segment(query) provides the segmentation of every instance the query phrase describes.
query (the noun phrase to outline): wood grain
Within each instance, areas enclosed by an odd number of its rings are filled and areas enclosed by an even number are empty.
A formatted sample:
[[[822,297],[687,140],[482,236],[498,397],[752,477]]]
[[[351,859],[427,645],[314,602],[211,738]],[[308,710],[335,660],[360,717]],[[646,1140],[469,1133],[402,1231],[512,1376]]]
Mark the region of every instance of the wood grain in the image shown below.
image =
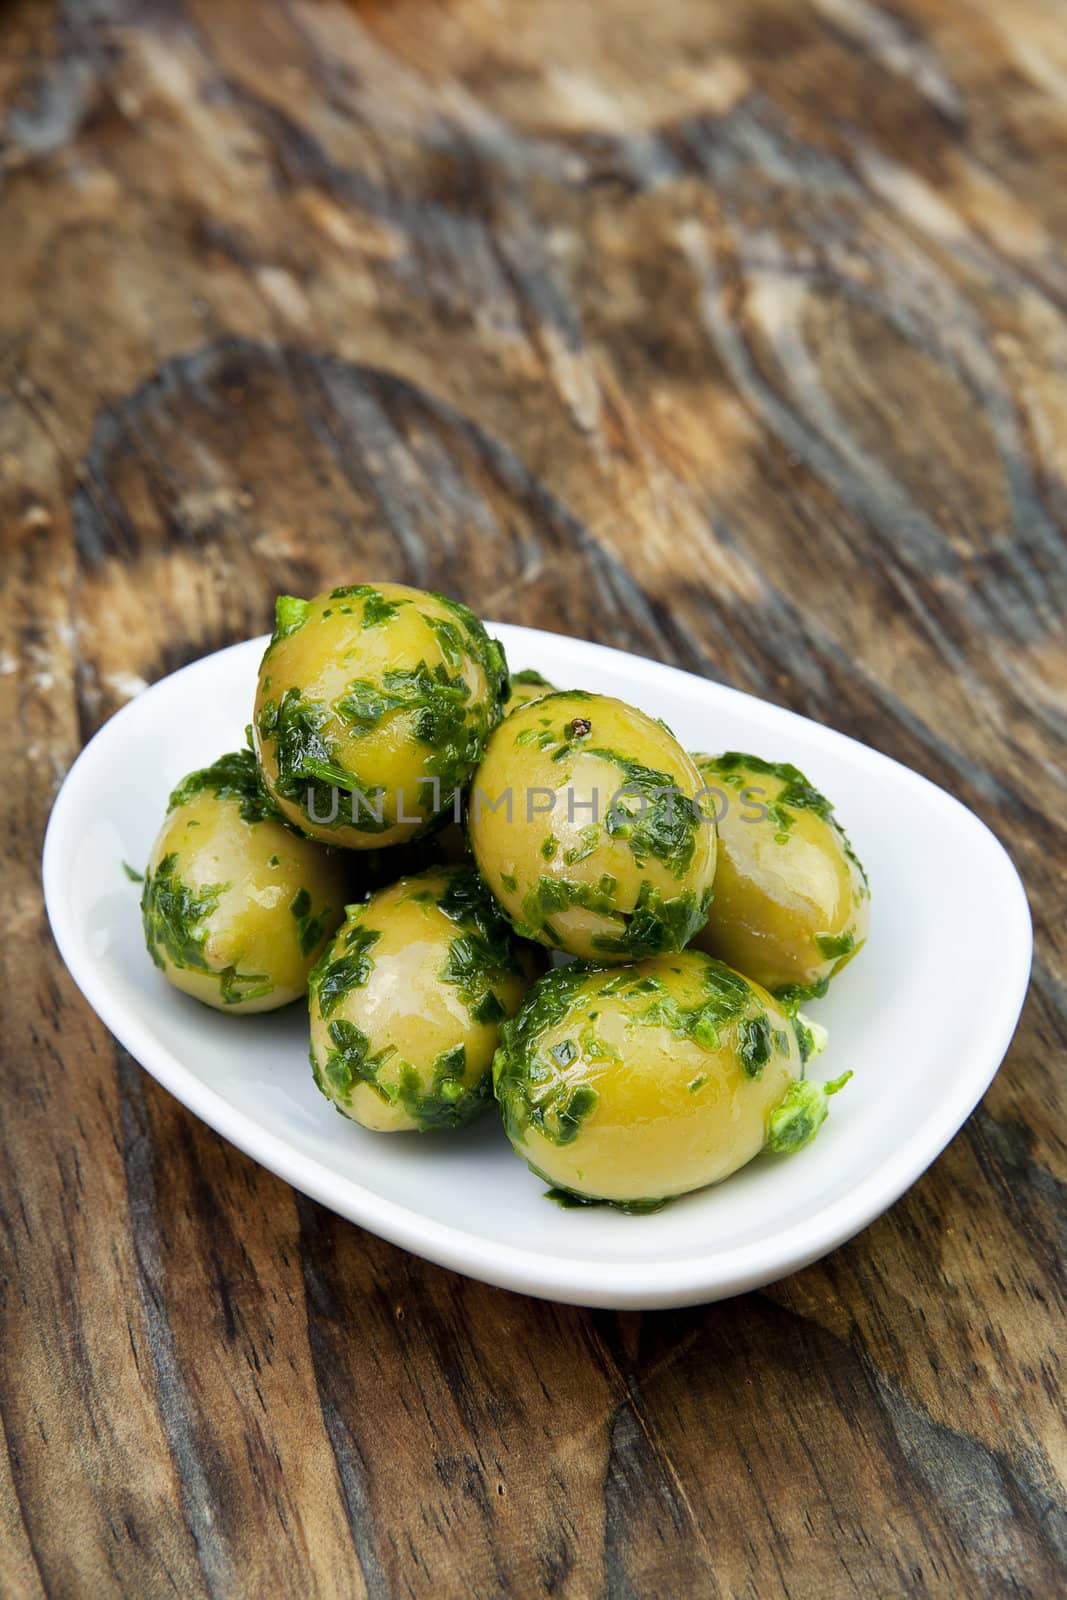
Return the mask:
[[[0,1586],[6,1595],[743,1597],[1054,1596],[1067,1568],[1063,1350],[1067,650],[1067,11],[1042,0],[660,0],[360,0],[18,1],[0,13],[0,733],[5,771],[3,994]],[[554,1307],[478,1286],[413,1259],[301,1199],[193,1120],[112,1043],[63,972],[42,916],[37,860],[51,795],[86,737],[145,681],[266,625],[272,594],[370,576],[445,586],[488,614],[597,638],[738,685],[852,732],[951,787],[998,831],[1027,879],[1038,938],[1034,982],[1015,1045],[983,1104],[930,1172],[861,1238],[775,1288],[712,1307],[637,1317]]]

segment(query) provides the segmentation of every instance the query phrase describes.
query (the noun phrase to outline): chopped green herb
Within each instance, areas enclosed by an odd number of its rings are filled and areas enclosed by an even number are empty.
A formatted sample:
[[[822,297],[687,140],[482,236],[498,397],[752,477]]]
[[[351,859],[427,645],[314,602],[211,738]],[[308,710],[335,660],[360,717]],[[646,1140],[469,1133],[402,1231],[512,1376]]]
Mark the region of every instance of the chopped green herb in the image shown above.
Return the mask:
[[[658,1199],[646,1199],[630,1201],[616,1201],[586,1196],[553,1183],[544,1193],[544,1197],[565,1209],[596,1208],[608,1208],[616,1210],[625,1215],[641,1216],[655,1213],[670,1203],[670,1197]],[[552,1181],[530,1163],[526,1163],[534,1174],[546,1182]]]
[[[332,945],[326,948],[309,975],[309,992],[323,1019],[329,1018],[343,998],[353,990],[366,984],[374,965],[370,952],[381,937],[381,931],[366,927],[358,919],[346,925]],[[361,905],[357,911],[357,917],[365,909]],[[333,955],[340,946],[342,954]]]
[[[312,1047],[311,1062],[316,1083],[320,1090],[342,1108],[350,1104],[355,1088],[362,1082],[377,1086],[377,1072],[383,1062],[396,1052],[391,1045],[375,1054],[371,1054],[369,1037],[354,1024],[344,1019],[338,1019],[329,1023],[328,1032],[332,1047],[327,1053],[325,1061],[320,1067]]]
[[[462,629],[466,639],[467,652],[478,662],[487,680],[493,712],[490,725],[495,726],[503,713],[503,702],[508,688],[508,669],[502,646],[489,636],[479,618],[464,603],[432,591],[436,599],[446,607]]]
[[[829,986],[829,975],[809,985],[791,984],[781,985],[772,991],[775,998],[786,1012],[794,1019],[800,1006],[825,996]]]
[[[306,623],[310,608],[310,604],[307,600],[287,595],[279,595],[275,603],[275,628],[268,649],[297,631]]]
[[[547,1124],[543,1119],[541,1131],[555,1143],[562,1146],[572,1143],[580,1132],[582,1124],[595,1110],[599,1098],[595,1089],[589,1085],[578,1085],[571,1090],[564,1104],[554,1108],[555,1130],[551,1132],[551,1116]]]
[[[704,825],[691,799],[684,794],[669,774],[646,767],[609,750],[595,750],[590,753],[613,762],[623,774],[624,781],[605,818],[605,825],[610,837],[625,839],[640,866],[651,856],[660,861],[679,879],[689,870],[694,854],[698,827]]]
[[[793,1153],[811,1142],[828,1114],[827,1100],[840,1091],[853,1075],[850,1070],[823,1085],[807,1080],[795,1080],[789,1087],[784,1098],[771,1114],[765,1148],[775,1153]]]
[[[232,964],[222,969],[211,968],[206,959],[204,949],[207,932],[206,922],[217,908],[221,896],[230,884],[207,885],[195,890],[178,877],[176,870],[178,856],[172,851],[161,860],[155,873],[146,874],[140,901],[146,945],[154,963],[164,970],[168,959],[174,967],[203,974],[218,980],[223,1004],[232,1005],[271,993],[274,985],[266,974],[241,974]]]
[[[219,972],[221,998],[225,1005],[233,1005],[272,994],[274,986],[272,981],[266,974],[241,974],[231,965]]]
[[[555,1143],[569,1143],[577,1136],[582,1120],[595,1106],[595,1092],[590,1085],[575,1085],[557,1073],[578,1057],[577,1047],[569,1040],[556,1047],[566,1059],[556,1055],[553,1068],[546,1070],[539,1057],[539,1045],[545,1034],[567,1015],[577,991],[595,969],[580,961],[548,972],[532,987],[516,1017],[501,1024],[499,1045],[493,1061],[493,1082],[506,1130],[513,1143],[520,1143],[530,1125]]]
[[[380,683],[359,678],[348,685],[345,695],[336,702],[336,712],[358,734],[366,734],[394,714],[410,714],[412,737],[425,744],[431,752],[426,762],[426,776],[439,778],[441,810],[453,804],[456,792],[464,788],[481,757],[499,705],[491,702],[492,718],[483,701],[471,702],[471,689],[461,674],[451,675],[443,662],[431,667],[422,659],[415,667],[384,671]]]
[[[262,706],[257,724],[262,740],[273,741],[278,774],[274,784],[278,794],[296,804],[307,814],[310,800],[317,825],[337,827],[355,818],[360,829],[369,833],[385,831],[394,824],[384,815],[382,787],[367,789],[351,771],[337,761],[331,740],[323,730],[332,717],[328,706],[304,698],[297,687],[289,688],[278,705],[271,699]],[[354,796],[351,808],[340,804],[334,791],[340,789]]]
[[[399,1088],[399,1101],[421,1132],[465,1126],[481,1114],[491,1100],[491,1078],[486,1072],[473,1084],[465,1086],[464,1079],[467,1071],[466,1048],[462,1043],[439,1054],[433,1064],[429,1086],[425,1085],[417,1071],[406,1063],[401,1070]]]
[[[745,979],[721,962],[707,957],[704,976],[704,993],[698,1001],[689,1006],[680,1005],[660,978],[652,976],[628,985],[627,999],[648,998],[642,1009],[632,1011],[634,1020],[647,1025],[664,1027],[680,1038],[689,1038],[712,1054],[722,1049],[722,1032],[757,1007],[757,1016],[762,1017],[763,1011],[754,992]]]
[[[498,1021],[505,1010],[492,987],[523,972],[515,953],[510,927],[499,911],[488,888],[474,869],[459,867],[449,872],[447,884],[438,901],[439,910],[458,926],[459,932],[449,945],[448,957],[440,975],[443,981],[454,985],[476,1021]]]
[[[319,944],[325,934],[331,908],[325,905],[317,916],[312,916],[312,899],[308,890],[303,886],[288,907],[297,924],[297,937],[301,952],[304,956],[308,956]]]
[[[195,891],[177,876],[177,854],[172,852],[163,857],[154,873],[145,875],[141,904],[145,937],[149,952],[158,967],[164,968],[163,951],[175,967],[210,972],[204,956],[205,921],[216,909],[227,884],[209,885]]]
[[[597,848],[600,838],[600,829],[598,824],[591,823],[583,826],[579,831],[580,844],[571,847],[564,850],[563,857],[564,864],[570,866],[587,859]]]
[[[206,790],[219,799],[238,801],[243,821],[251,823],[283,820],[263,785],[252,750],[245,748],[222,756],[209,766],[190,773],[171,792],[168,802],[168,813],[184,805]]]
[[[470,1007],[470,1013],[474,1021],[484,1024],[496,1024],[505,1018],[507,1014],[504,1006],[492,989],[487,989],[485,996]]]
[[[738,1030],[738,1056],[745,1075],[751,1079],[759,1079],[770,1057],[772,1048],[772,1031],[766,1013],[741,1021]]]
[[[423,619],[435,636],[445,662],[454,673],[462,670],[467,654],[463,635],[457,623],[423,613]]]
[[[121,864],[126,877],[133,883],[140,883],[144,881],[144,874],[138,871],[123,860]]]
[[[801,1060],[802,1068],[825,1048],[828,1038],[827,1029],[798,1012],[791,1018]]]
[[[595,934],[591,940],[594,950],[633,959],[682,949],[705,923],[712,896],[710,887],[699,896],[690,889],[668,899],[647,881],[641,885],[636,906],[626,917],[626,928],[621,934]]]
[[[546,679],[535,669],[523,669],[510,675],[510,683],[531,686],[543,686],[549,689],[553,688]]]

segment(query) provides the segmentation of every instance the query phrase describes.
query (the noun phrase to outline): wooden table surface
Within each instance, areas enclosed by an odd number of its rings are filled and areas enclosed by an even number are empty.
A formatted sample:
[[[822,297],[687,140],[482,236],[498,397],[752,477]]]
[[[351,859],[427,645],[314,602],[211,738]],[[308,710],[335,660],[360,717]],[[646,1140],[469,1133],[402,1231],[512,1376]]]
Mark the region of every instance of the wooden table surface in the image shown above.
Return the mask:
[[[347,6],[325,0],[25,0],[0,13],[0,705],[7,806],[3,850],[1,1589],[5,1596],[738,1597],[1055,1596],[1067,1580],[1062,1401],[1067,657],[1067,5],[1042,0],[383,0]],[[267,625],[272,595],[370,576],[444,587],[492,616],[595,638],[738,686],[846,730],[947,785],[999,832],[1027,881],[1038,935],[1033,985],[1011,1053],[985,1100],[926,1177],[853,1243],[777,1286],[708,1308],[642,1315],[564,1309],[477,1285],[404,1254],[303,1199],[196,1122],[115,1045],[60,966],[41,908],[38,857],[51,797],[84,740],[143,683]]]

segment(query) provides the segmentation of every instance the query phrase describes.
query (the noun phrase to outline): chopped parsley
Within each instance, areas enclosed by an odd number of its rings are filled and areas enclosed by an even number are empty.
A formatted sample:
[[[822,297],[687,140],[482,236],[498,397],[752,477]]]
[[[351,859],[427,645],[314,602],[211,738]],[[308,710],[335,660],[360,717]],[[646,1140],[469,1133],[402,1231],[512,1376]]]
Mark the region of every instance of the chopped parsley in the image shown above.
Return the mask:
[[[145,875],[141,904],[144,932],[149,952],[159,968],[166,966],[161,951],[178,968],[209,971],[204,954],[205,921],[216,909],[221,895],[229,884],[208,885],[196,891],[177,876],[177,854],[172,852],[162,858],[155,873]]]
[[[614,1209],[625,1215],[651,1215],[670,1203],[670,1198],[616,1201],[586,1196],[553,1183],[544,1193],[544,1197],[565,1209],[575,1209],[593,1207]],[[545,1182],[551,1181],[533,1165],[528,1163],[531,1171]]]
[[[208,885],[195,890],[176,875],[177,854],[172,852],[162,858],[155,873],[146,873],[141,900],[142,918],[147,949],[155,965],[164,971],[168,960],[176,968],[202,973],[218,980],[223,1004],[232,1005],[271,993],[274,985],[266,974],[241,974],[232,964],[220,970],[209,966],[204,953],[208,919],[217,909],[220,897],[231,886],[227,884]]]
[[[651,857],[661,862],[678,879],[690,869],[695,849],[696,829],[703,824],[691,799],[684,794],[670,775],[629,760],[610,750],[591,750],[591,754],[613,762],[623,774],[624,781],[606,816],[605,826],[610,836],[626,840],[639,866]]]
[[[491,1098],[489,1073],[482,1074],[478,1081],[468,1086],[464,1081],[467,1071],[466,1052],[463,1043],[442,1052],[434,1059],[428,1085],[414,1064],[400,1060],[389,1080],[383,1080],[379,1072],[397,1053],[391,1045],[373,1053],[367,1034],[351,1022],[341,1019],[329,1023],[328,1034],[332,1045],[321,1065],[312,1046],[310,1057],[315,1081],[321,1092],[347,1113],[357,1086],[365,1083],[386,1105],[400,1105],[421,1132],[464,1126],[480,1114]]]
[[[329,1018],[343,999],[354,989],[365,985],[375,965],[370,952],[381,937],[380,931],[366,927],[360,919],[365,909],[365,904],[355,910],[355,920],[351,920],[332,945],[325,950],[309,976],[309,990],[313,1004],[317,1004],[320,1016],[325,1020]],[[334,955],[339,948],[342,954]]]
[[[268,650],[303,627],[307,620],[310,609],[310,602],[304,599],[287,595],[281,595],[276,598],[275,607],[275,627]]]
[[[568,1016],[577,993],[596,969],[580,961],[568,966],[552,969],[533,985],[515,1017],[501,1023],[500,1042],[493,1061],[493,1084],[507,1134],[514,1144],[521,1144],[530,1126],[555,1144],[571,1143],[577,1137],[582,1122],[596,1107],[596,1092],[591,1085],[574,1084],[560,1072],[578,1059],[578,1049],[569,1039],[556,1047],[563,1052],[551,1065],[540,1053],[544,1036]]]
[[[499,911],[491,894],[475,869],[459,867],[448,872],[446,884],[437,901],[438,909],[458,927],[457,936],[450,941],[447,958],[440,973],[441,981],[454,985],[474,1020],[483,1023],[497,1023],[506,1015],[506,1008],[493,987],[515,976],[521,976],[523,970],[516,956],[511,929]]]
[[[435,1057],[428,1086],[415,1068],[406,1063],[401,1068],[398,1086],[398,1100],[421,1133],[466,1126],[483,1112],[491,1101],[491,1076],[486,1071],[471,1085],[466,1084],[467,1063],[465,1046],[461,1043]]]
[[[312,915],[312,898],[305,886],[301,888],[288,907],[297,925],[297,937],[301,952],[305,956],[310,955],[325,935],[331,908],[325,905],[318,915]]]
[[[552,685],[536,669],[523,669],[510,675],[510,684],[516,685],[543,687],[551,691]]]
[[[805,1079],[792,1081],[783,1099],[771,1114],[765,1148],[775,1153],[792,1153],[806,1146],[815,1136],[828,1114],[828,1099],[841,1090],[853,1075],[850,1070],[835,1079],[821,1085]]]
[[[689,888],[667,899],[659,890],[646,881],[641,886],[633,912],[623,914],[627,926],[620,934],[594,934],[591,943],[596,951],[632,960],[682,949],[705,923],[712,896],[710,886],[699,896]]]
[[[759,1080],[771,1055],[773,1039],[769,1019],[763,1012],[758,1016],[741,1021],[738,1031],[738,1057],[746,1077]]]
[[[336,760],[332,742],[324,730],[332,715],[328,706],[305,698],[297,687],[287,689],[279,704],[269,699],[261,708],[257,725],[262,740],[273,741],[277,773],[274,786],[279,795],[295,803],[320,826],[342,826],[348,819],[334,792],[337,788],[353,795],[350,818],[363,832],[382,832],[394,825],[383,813],[383,788],[366,789],[352,772]]]
[[[316,1084],[324,1094],[343,1109],[350,1104],[355,1089],[362,1082],[377,1086],[377,1073],[382,1063],[395,1053],[392,1045],[376,1053],[371,1053],[369,1037],[354,1024],[344,1019],[338,1019],[329,1023],[327,1032],[332,1045],[320,1066],[312,1046],[311,1063]]]
[[[238,801],[242,820],[251,823],[283,820],[263,785],[255,758],[251,750],[246,748],[223,755],[211,765],[188,774],[171,792],[168,802],[168,812],[184,805],[206,790],[219,799]]]

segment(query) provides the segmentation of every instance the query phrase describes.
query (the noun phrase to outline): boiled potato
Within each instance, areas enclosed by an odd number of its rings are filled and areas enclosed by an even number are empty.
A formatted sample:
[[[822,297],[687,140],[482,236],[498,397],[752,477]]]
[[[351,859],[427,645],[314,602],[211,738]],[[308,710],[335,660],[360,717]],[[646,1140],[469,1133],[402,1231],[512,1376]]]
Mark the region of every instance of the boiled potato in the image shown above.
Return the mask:
[[[510,675],[510,693],[507,703],[506,709],[509,714],[520,706],[542,697],[548,693],[554,692],[554,686],[534,669],[524,669]]]
[[[860,949],[868,933],[870,897],[865,874],[828,802],[795,767],[733,752],[717,757],[699,755],[694,758],[709,791],[704,804],[717,815],[719,844],[713,901],[707,923],[693,942],[769,989],[791,999],[811,998],[824,992],[829,981]]]
[[[473,867],[434,868],[400,881],[348,909],[347,920],[310,979],[311,1059],[317,1085],[344,1115],[372,1130],[386,1132],[456,1128],[474,1119],[492,1101],[491,1066],[500,1021],[515,1012],[535,972],[530,953],[520,950]]]
[[[442,596],[393,583],[340,587],[307,601],[285,596],[277,601],[277,627],[261,664],[254,711],[254,735],[264,782],[283,815],[312,837],[357,849],[376,849],[413,839],[440,814],[452,811],[482,755],[488,734],[502,716],[508,669],[501,649],[466,606]]]
[[[152,849],[141,896],[145,939],[152,959],[172,984],[215,1008],[236,1012],[269,1011],[306,993],[308,973],[343,914],[347,886],[339,857],[285,827],[262,787],[250,749],[225,755],[210,767],[190,774],[172,793],[165,821]]]
[[[497,900],[521,935],[578,956],[612,962],[681,948],[704,923],[711,891],[716,849],[715,828],[692,804],[702,780],[691,760],[664,726],[618,699],[576,691],[550,693],[515,710],[496,728],[472,784],[467,825],[473,853]]]
[[[580,963],[551,970],[534,986],[514,1020],[503,1025],[494,1065],[494,1087],[511,1144],[539,1176],[571,1195],[641,1209],[726,1178],[762,1150],[793,1151],[809,1141],[826,1114],[826,1097],[844,1081],[822,1086],[801,1080],[810,1037],[765,991],[705,954],[693,950],[646,959],[626,968],[602,969]]]

